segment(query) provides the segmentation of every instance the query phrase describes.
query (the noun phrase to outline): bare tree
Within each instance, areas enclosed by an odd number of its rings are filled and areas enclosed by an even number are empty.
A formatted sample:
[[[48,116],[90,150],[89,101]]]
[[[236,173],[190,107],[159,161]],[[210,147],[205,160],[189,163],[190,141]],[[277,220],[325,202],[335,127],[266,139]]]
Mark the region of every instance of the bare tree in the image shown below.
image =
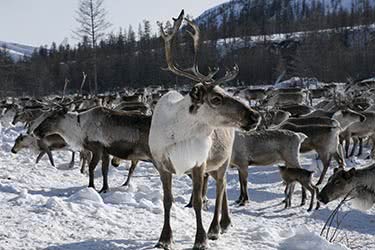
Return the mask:
[[[93,51],[93,71],[94,77],[95,93],[97,94],[98,90],[97,73],[97,50],[96,52],[97,45],[97,41],[102,38],[105,34],[105,30],[107,29],[112,25],[106,21],[106,16],[107,12],[103,6],[104,0],[80,0],[78,10],[76,11],[77,15],[76,20],[80,26],[74,33],[78,38],[82,39],[87,36],[90,40]]]

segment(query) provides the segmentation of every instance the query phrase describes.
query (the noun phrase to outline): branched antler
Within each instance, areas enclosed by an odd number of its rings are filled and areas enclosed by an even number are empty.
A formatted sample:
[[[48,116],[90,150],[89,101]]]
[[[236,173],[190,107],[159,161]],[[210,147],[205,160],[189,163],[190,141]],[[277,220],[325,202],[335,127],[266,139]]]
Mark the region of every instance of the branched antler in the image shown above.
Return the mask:
[[[342,223],[344,219],[347,215],[349,213],[347,213],[343,216],[341,220],[338,219],[338,213],[340,209],[347,201],[351,200],[350,196],[355,189],[351,189],[353,190],[349,191],[337,206],[332,212],[325,223],[321,231],[320,236],[323,236],[325,232],[325,238],[331,242],[337,237],[339,228]],[[330,238],[330,230],[335,219],[336,218],[337,223],[336,228]]]
[[[232,80],[238,75],[239,71],[238,65],[235,65],[232,69],[227,71],[224,77],[218,79],[214,79],[214,76],[219,72],[219,68],[215,67],[214,69],[209,68],[209,72],[206,76],[199,71],[198,62],[198,57],[200,46],[200,31],[199,26],[192,21],[184,17],[184,10],[182,10],[178,18],[173,18],[174,24],[169,33],[165,33],[162,23],[159,23],[161,34],[165,44],[165,54],[168,67],[167,69],[179,76],[183,76],[196,82],[199,82],[205,84],[209,84],[218,85]],[[187,30],[188,34],[192,37],[194,46],[194,57],[193,66],[187,69],[180,69],[174,61],[172,49],[172,43],[173,39],[179,30],[182,24],[184,19],[193,30],[193,32]]]

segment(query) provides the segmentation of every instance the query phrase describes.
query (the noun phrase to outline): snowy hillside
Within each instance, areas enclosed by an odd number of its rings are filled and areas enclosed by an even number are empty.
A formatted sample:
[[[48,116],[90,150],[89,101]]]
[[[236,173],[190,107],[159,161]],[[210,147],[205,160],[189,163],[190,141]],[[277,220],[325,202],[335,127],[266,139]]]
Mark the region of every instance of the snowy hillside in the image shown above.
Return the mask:
[[[1,169],[0,180],[0,249],[9,250],[27,249],[64,250],[138,250],[152,249],[160,234],[163,221],[162,190],[158,174],[150,163],[142,163],[137,169],[129,187],[120,187],[126,177],[128,164],[124,163],[118,168],[110,168],[109,182],[111,189],[109,193],[99,195],[94,190],[86,188],[88,180],[87,176],[80,174],[77,161],[75,168],[69,169],[66,164],[70,159],[70,153],[55,153],[57,168],[52,168],[44,158],[38,166],[34,163],[36,155],[28,151],[13,155],[10,151],[14,139],[22,129],[0,125],[0,165]],[[283,198],[283,186],[276,166],[249,167],[249,181],[250,203],[247,207],[237,207],[233,202],[239,196],[238,171],[230,170],[228,174],[228,192],[231,215],[233,225],[226,234],[220,236],[219,240],[209,242],[211,250],[266,250],[270,249],[293,250],[345,250],[344,244],[357,249],[374,249],[375,221],[375,208],[364,212],[345,207],[346,211],[352,211],[342,224],[338,240],[342,245],[329,243],[319,235],[325,221],[337,204],[336,202],[310,213],[306,212],[308,206],[300,207],[300,191],[294,197],[292,208],[284,210],[281,202]],[[171,219],[176,249],[191,249],[194,240],[195,226],[195,217],[193,209],[185,208],[191,192],[191,180],[187,177],[175,177],[173,183],[174,202]],[[203,213],[204,224],[207,230],[214,211],[215,183],[210,179],[208,196],[210,200],[209,210]],[[318,171],[316,165],[315,155],[305,155],[302,162],[304,167]],[[100,167],[98,165],[96,184],[97,188],[101,187]],[[365,162],[360,158],[359,163]]]
[[[337,11],[341,9],[350,11],[354,5],[354,9],[355,8],[361,9],[365,1],[355,0],[292,0],[288,1],[272,0],[264,0],[260,1],[256,0],[232,0],[224,3],[207,10],[198,17],[196,19],[197,22],[201,24],[206,23],[213,19],[219,27],[221,25],[225,16],[229,17],[232,13],[236,18],[240,16],[241,12],[246,11],[254,11],[260,3],[265,4],[267,13],[271,13],[270,19],[277,5],[280,8],[285,8],[290,6],[295,16],[299,16],[302,11],[303,2],[307,7],[311,7],[314,3],[315,6],[320,4],[324,7],[324,12],[330,12]],[[371,6],[375,6],[375,0],[369,0],[368,2]],[[279,3],[284,2],[286,3]]]
[[[16,61],[22,59],[24,56],[29,57],[31,56],[33,52],[36,48],[31,46],[14,43],[4,42],[5,41],[0,41],[0,49],[3,49],[3,47],[7,47],[6,48],[12,58]]]

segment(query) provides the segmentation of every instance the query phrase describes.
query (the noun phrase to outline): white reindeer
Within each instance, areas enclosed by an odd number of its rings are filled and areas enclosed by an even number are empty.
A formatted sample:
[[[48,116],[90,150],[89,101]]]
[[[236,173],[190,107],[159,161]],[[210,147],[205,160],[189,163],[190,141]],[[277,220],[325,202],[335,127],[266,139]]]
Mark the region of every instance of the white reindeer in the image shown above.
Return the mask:
[[[176,91],[171,91],[164,95],[156,104],[152,119],[149,140],[149,145],[155,165],[160,174],[164,193],[164,226],[157,247],[166,249],[170,249],[173,241],[172,230],[170,224],[170,212],[173,200],[172,193],[172,174],[181,175],[191,170],[193,185],[193,205],[197,220],[197,228],[194,249],[207,249],[207,235],[202,223],[201,213],[202,205],[202,190],[204,173],[210,173],[217,181],[215,214],[208,233],[209,239],[217,239],[221,229],[223,233],[230,225],[228,214],[223,215],[227,210],[227,204],[225,186],[225,172],[230,159],[230,148],[220,160],[213,157],[215,151],[222,146],[231,146],[234,138],[234,127],[248,130],[256,127],[259,122],[259,114],[252,110],[248,106],[226,93],[218,84],[234,79],[238,73],[238,66],[233,71],[229,72],[222,78],[216,81],[212,78],[218,71],[210,71],[209,75],[204,75],[199,72],[197,64],[197,53],[199,46],[199,28],[193,23],[186,19],[187,23],[195,30],[194,34],[189,32],[194,40],[195,55],[194,66],[189,70],[183,70],[174,64],[172,53],[172,41],[179,29],[184,19],[184,12],[182,11],[178,18],[174,20],[174,24],[171,34],[166,34],[160,24],[162,38],[165,43],[165,52],[169,70],[178,75],[186,77],[198,83],[192,89],[188,96],[183,96]],[[214,145],[212,137],[219,131],[225,135],[226,143]],[[220,222],[220,211],[224,208]]]

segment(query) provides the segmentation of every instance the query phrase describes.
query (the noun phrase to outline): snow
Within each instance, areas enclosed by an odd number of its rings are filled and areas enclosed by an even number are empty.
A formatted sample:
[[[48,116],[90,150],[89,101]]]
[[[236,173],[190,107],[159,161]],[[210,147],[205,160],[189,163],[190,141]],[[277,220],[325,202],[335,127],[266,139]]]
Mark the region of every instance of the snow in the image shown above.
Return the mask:
[[[232,0],[218,5],[203,12],[200,16],[196,18],[196,22],[200,24],[211,22],[213,20],[219,28],[222,24],[226,15],[227,19],[232,13],[234,17],[239,18],[241,14],[241,12],[251,10],[249,11],[254,11],[259,4],[259,1],[251,0]],[[331,12],[338,12],[339,10],[343,10],[350,13],[353,7],[356,9],[360,10],[364,9],[365,1],[351,0],[338,0],[334,1],[328,0],[306,0],[305,3],[308,8],[311,8],[314,4],[316,7],[319,3],[323,6],[326,13]],[[303,1],[299,0],[292,0],[284,2],[282,8],[286,8],[286,6],[290,6],[295,16],[300,16],[302,13],[303,5]],[[281,0],[264,0],[266,12],[273,13],[275,4],[278,6],[277,2]],[[371,0],[366,2],[371,6],[375,6],[375,1]]]
[[[73,169],[59,168],[70,161],[70,152],[54,152],[57,168],[52,168],[44,157],[38,165],[34,164],[36,156],[27,151],[14,155],[9,152],[13,141],[22,128],[5,125],[0,127],[0,215],[0,249],[13,250],[23,249],[68,250],[95,250],[152,249],[160,235],[163,222],[162,189],[158,174],[150,163],[141,163],[128,187],[121,187],[127,173],[128,163],[124,163],[118,168],[111,167],[109,176],[110,192],[103,194],[99,194],[87,187],[88,177],[79,173],[78,158]],[[351,248],[366,249],[374,249],[375,221],[375,207],[365,211],[355,210],[350,205],[344,206],[344,212],[351,211],[341,226],[342,229],[337,243],[330,243],[318,235],[326,220],[338,202],[323,206],[319,210],[307,213],[307,206],[299,207],[301,193],[298,187],[290,209],[283,209],[283,186],[276,166],[249,167],[249,184],[250,202],[247,207],[237,207],[234,203],[239,194],[237,170],[228,170],[228,193],[231,216],[233,226],[216,241],[209,241],[210,249],[220,250],[239,249],[289,249],[307,249],[334,250]],[[175,200],[172,209],[171,220],[176,249],[189,249],[193,246],[195,231],[195,210],[184,207],[189,200],[191,191],[191,181],[187,176],[173,178],[173,192]],[[208,197],[210,201],[208,211],[203,212],[204,225],[207,230],[212,219],[214,210],[215,182],[210,179]],[[314,154],[303,155],[302,163],[305,168],[316,170],[316,181],[319,173]],[[101,188],[101,177],[99,164],[95,181],[97,188]],[[356,160],[361,165],[367,162],[364,157]],[[348,237],[349,241],[341,240],[342,236]],[[357,165],[348,160],[348,166]]]
[[[0,50],[2,50],[4,46],[6,47],[8,54],[9,52],[13,60],[17,61],[23,59],[26,55],[26,57],[30,57],[36,48],[31,46],[14,43],[4,42],[5,41],[0,41]]]

